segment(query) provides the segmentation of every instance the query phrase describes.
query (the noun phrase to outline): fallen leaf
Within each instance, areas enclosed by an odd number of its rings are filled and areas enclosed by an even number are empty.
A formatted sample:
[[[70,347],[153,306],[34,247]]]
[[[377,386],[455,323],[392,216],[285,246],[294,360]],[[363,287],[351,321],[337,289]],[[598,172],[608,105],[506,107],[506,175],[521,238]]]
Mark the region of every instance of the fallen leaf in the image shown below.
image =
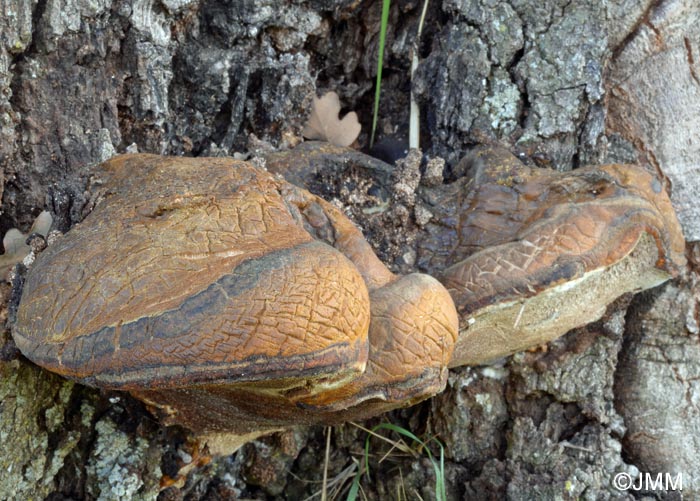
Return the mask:
[[[27,235],[25,235],[15,228],[13,228],[7,231],[3,239],[3,244],[5,255],[18,254],[22,252],[23,248],[30,248],[26,244]]]
[[[336,92],[327,92],[322,98],[314,97],[312,111],[308,121],[302,132],[303,136],[309,139],[315,139],[324,140],[337,146],[341,146],[346,147],[353,143],[360,133],[361,127],[355,112],[349,112],[341,119],[339,119],[339,113],[341,108],[339,98]]]
[[[0,255],[0,279],[6,274],[9,269],[17,263],[23,260],[29,253],[31,249],[26,243],[26,240],[30,234],[38,233],[46,237],[53,221],[51,214],[47,211],[43,211],[36,218],[28,234],[21,233],[18,229],[14,228],[7,231],[3,238],[4,254]]]

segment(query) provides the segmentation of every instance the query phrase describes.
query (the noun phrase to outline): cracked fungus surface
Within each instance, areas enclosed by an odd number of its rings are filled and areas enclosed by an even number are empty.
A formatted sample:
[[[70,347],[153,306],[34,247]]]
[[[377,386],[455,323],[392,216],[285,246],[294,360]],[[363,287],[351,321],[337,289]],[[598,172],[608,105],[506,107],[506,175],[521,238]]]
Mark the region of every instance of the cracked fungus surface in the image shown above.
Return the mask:
[[[104,198],[85,221],[65,235],[60,243],[42,252],[27,279],[14,335],[21,350],[36,362],[62,374],[121,387],[142,379],[213,379],[219,369],[253,380],[261,373],[302,373],[326,365],[340,366],[361,362],[369,321],[368,291],[361,275],[349,259],[326,243],[316,240],[304,228],[299,202],[282,194],[277,179],[245,163],[227,159],[181,159],[171,163],[159,156],[124,156],[103,165]]]
[[[463,325],[451,366],[482,363],[553,339],[574,328],[599,319],[609,304],[622,294],[655,286],[676,275],[685,264],[683,236],[671,204],[660,183],[642,168],[632,165],[589,166],[567,173],[527,167],[509,153],[482,150],[478,153],[470,175],[455,183],[466,190],[456,195],[453,187],[432,201],[435,207],[450,207],[443,200],[457,200],[455,213],[444,210],[436,219],[443,224],[442,232],[434,232],[422,243],[423,255],[448,264],[439,274],[442,283],[448,288],[462,317]]]
[[[497,302],[532,296],[551,286],[573,281],[592,271],[607,269],[629,255],[645,233],[651,235],[658,247],[659,268],[675,268],[684,265],[684,242],[670,202],[655,179],[641,168],[630,165],[612,165],[582,168],[572,173],[563,174],[548,170],[534,170],[521,165],[504,165],[499,172],[497,163],[489,172],[481,173],[481,184],[464,203],[458,243],[452,251],[454,264],[443,272],[444,282],[451,291],[460,312],[472,312]],[[505,178],[513,181],[507,186],[501,181]],[[471,253],[467,259],[458,259]]]

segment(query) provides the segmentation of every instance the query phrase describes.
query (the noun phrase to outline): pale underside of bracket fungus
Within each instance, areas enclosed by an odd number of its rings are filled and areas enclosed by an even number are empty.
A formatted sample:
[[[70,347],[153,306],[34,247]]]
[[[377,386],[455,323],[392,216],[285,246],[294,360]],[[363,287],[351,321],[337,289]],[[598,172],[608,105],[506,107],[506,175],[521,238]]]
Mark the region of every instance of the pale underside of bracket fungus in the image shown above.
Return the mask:
[[[363,418],[425,399],[443,389],[459,323],[453,303],[445,288],[428,275],[395,276],[380,262],[355,226],[332,205],[247,163],[228,159],[190,159],[128,154],[106,162],[94,172],[103,182],[102,199],[88,217],[39,256],[27,277],[13,332],[17,346],[29,359],[50,370],[93,386],[126,390],[153,407],[167,423],[178,423],[200,433],[228,432],[243,439],[295,424],[330,423]]]
[[[110,160],[94,171],[95,180],[103,180],[101,200],[87,218],[39,255],[28,274],[13,331],[17,345],[28,358],[52,371],[93,386],[125,390],[149,404],[166,423],[177,423],[203,434],[224,433],[233,438],[228,449],[263,433],[293,425],[336,422],[364,418],[426,398],[444,389],[448,366],[483,362],[550,340],[572,328],[596,320],[617,296],[664,282],[684,265],[683,238],[662,184],[639,167],[615,165],[585,168],[565,174],[525,167],[509,154],[481,151],[469,176],[422,194],[428,202],[447,208],[434,219],[444,235],[427,236],[421,251],[432,250],[443,264],[429,268],[444,285],[426,274],[394,275],[379,261],[358,229],[340,212],[322,199],[246,163],[229,159],[189,159],[130,154]]]

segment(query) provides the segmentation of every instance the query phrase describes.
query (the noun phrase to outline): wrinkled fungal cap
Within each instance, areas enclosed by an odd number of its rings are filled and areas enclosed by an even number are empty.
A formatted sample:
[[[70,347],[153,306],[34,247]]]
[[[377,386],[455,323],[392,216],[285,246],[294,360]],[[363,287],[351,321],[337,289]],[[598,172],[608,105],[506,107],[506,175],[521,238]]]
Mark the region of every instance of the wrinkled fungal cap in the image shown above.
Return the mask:
[[[451,258],[453,264],[444,270],[439,277],[449,290],[462,317],[460,335],[451,366],[482,363],[553,339],[571,329],[599,319],[609,304],[622,294],[655,286],[676,275],[685,264],[683,235],[669,199],[660,182],[641,167],[632,165],[591,166],[566,173],[526,167],[504,150],[481,149],[476,152],[460,212],[459,236]]]
[[[423,275],[393,276],[375,256],[357,228],[332,205],[244,162],[220,158],[194,159],[125,154],[100,165],[94,172],[95,185],[102,181],[101,199],[85,220],[40,254],[27,277],[12,336],[27,358],[52,371],[90,385],[127,390],[150,405],[167,422],[181,424],[201,433],[234,433],[242,441],[265,432],[298,424],[341,421],[370,415],[426,398],[443,389],[458,327],[456,311],[447,291],[436,280]]]
[[[432,218],[417,233],[417,265],[447,286],[461,315],[461,329],[451,366],[482,363],[549,341],[571,329],[599,319],[607,306],[622,294],[654,286],[675,275],[684,265],[684,240],[672,206],[660,182],[638,165],[610,165],[585,168],[566,173],[528,167],[503,147],[478,147],[451,171],[457,178],[453,183],[421,187],[417,194]],[[299,185],[315,190],[326,188],[319,183],[359,170],[378,193],[391,194],[391,166],[353,150],[309,141],[290,151],[271,153],[267,158],[267,167]]]
[[[295,222],[271,177],[262,176],[248,164],[215,159],[207,160],[207,169],[200,169],[195,161],[182,159],[176,162],[153,157],[122,157],[104,165],[107,190],[102,201],[89,217],[41,256],[26,282],[15,333],[20,348],[28,357],[51,370],[90,383],[129,389],[145,384],[158,386],[210,382],[235,375],[242,380],[251,381],[274,374],[286,377],[363,371],[366,332],[369,321],[367,290],[357,270],[341,253],[315,240]]]

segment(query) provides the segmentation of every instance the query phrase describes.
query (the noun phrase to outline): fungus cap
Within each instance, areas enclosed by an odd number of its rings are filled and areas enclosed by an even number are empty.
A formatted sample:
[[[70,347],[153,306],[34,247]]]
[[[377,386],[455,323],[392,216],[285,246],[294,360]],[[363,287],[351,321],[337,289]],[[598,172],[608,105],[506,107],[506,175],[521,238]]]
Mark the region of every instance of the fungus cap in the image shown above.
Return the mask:
[[[618,165],[590,166],[566,173],[528,167],[504,150],[479,149],[462,198],[457,244],[452,247],[451,265],[439,273],[439,278],[451,293],[462,319],[459,339],[451,366],[481,363],[549,341],[572,329],[600,319],[610,303],[623,294],[653,287],[677,275],[685,264],[683,235],[669,199],[658,180],[638,165]]]
[[[86,219],[39,256],[26,281],[14,332],[19,349],[29,358],[52,371],[104,387],[129,389],[144,386],[173,386],[222,380],[254,381],[263,378],[327,377],[340,373],[343,377],[363,371],[366,358],[369,317],[368,291],[358,271],[347,258],[327,244],[313,239],[294,219],[277,189],[276,180],[245,163],[226,159],[173,160],[141,155],[121,157],[105,164],[98,174],[106,180],[104,198]]]
[[[472,153],[450,171],[458,178],[451,183],[419,187],[417,194],[421,205],[431,218],[416,229],[417,267],[438,278],[450,291],[461,316],[460,334],[450,366],[478,364],[550,341],[570,330],[601,318],[607,306],[624,293],[649,288],[675,276],[685,266],[684,241],[674,210],[661,182],[643,168],[633,165],[611,165],[586,167],[566,173],[528,167],[506,149],[492,146],[475,147]],[[364,179],[371,179],[372,189],[388,198],[392,190],[391,166],[355,151],[320,143],[305,143],[294,150],[270,154],[267,158],[268,168],[311,190],[326,190],[318,181],[360,171]],[[384,224],[380,210],[378,215],[368,217],[370,226]]]
[[[97,387],[127,390],[150,405],[167,423],[179,423],[201,433],[230,432],[243,439],[288,426],[365,417],[426,398],[445,387],[447,361],[451,358],[458,327],[456,311],[447,291],[436,280],[420,274],[397,278],[380,262],[358,230],[340,211],[309,193],[244,162],[220,158],[202,159],[172,158],[149,155],[126,155],[110,160],[94,170],[94,185],[100,185],[101,196],[92,213],[39,256],[27,276],[13,331],[17,346],[28,358],[51,371]],[[417,358],[409,363],[393,354],[416,350]]]

